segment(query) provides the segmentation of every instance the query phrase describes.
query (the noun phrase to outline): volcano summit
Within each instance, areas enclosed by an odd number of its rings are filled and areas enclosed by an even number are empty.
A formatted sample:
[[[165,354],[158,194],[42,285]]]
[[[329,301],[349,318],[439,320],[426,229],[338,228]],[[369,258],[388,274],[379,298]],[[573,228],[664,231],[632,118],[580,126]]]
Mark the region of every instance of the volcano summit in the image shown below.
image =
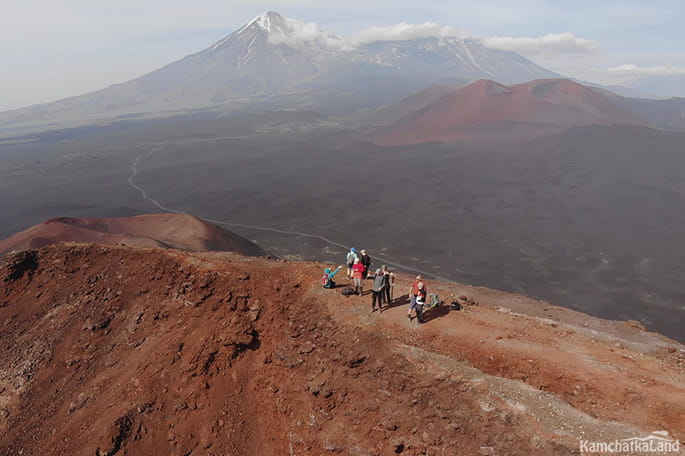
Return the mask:
[[[199,109],[210,109],[225,112],[239,112],[246,109],[311,109],[326,113],[347,113],[366,108],[377,107],[447,78],[473,79],[487,78],[509,83],[516,83],[538,78],[559,76],[513,52],[489,49],[476,40],[451,37],[429,37],[398,41],[362,41],[348,40],[321,30],[316,24],[285,18],[270,10],[207,48],[133,80],[91,93],[46,104],[0,113],[0,134],[26,128],[52,128],[93,122],[97,120],[149,116],[169,115]]]

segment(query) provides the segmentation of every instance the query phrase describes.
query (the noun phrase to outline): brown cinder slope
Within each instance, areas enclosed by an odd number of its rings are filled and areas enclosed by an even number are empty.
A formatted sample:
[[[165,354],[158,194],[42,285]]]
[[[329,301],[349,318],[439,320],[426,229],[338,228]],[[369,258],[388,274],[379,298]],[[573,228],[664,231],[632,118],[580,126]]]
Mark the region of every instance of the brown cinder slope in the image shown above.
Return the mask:
[[[420,110],[442,98],[446,95],[453,92],[459,88],[458,86],[442,85],[434,85],[411,95],[371,113],[365,116],[359,116],[369,125],[387,125],[403,119],[408,114]]]
[[[444,96],[437,101],[414,113],[408,113],[406,118],[382,130],[374,140],[379,145],[407,145],[433,141],[446,142],[471,139],[500,133],[536,135],[553,133],[573,126],[630,124],[639,125],[646,124],[640,118],[616,104],[605,95],[591,90],[580,84],[564,79],[547,79],[511,86],[506,86],[490,80],[480,80]]]
[[[685,434],[683,346],[632,328],[624,339],[613,339],[597,329],[578,327],[570,320],[550,320],[502,310],[501,303],[520,298],[431,282],[431,290],[467,292],[481,302],[458,313],[429,312],[430,321],[421,327],[405,319],[404,296],[382,314],[369,313],[368,297],[346,298],[317,284],[322,265],[243,257],[232,253],[189,253],[175,250],[75,244],[63,244],[6,255],[0,262],[0,454],[144,455],[195,454],[237,455],[334,454],[365,455],[483,454],[548,456],[578,454],[578,440],[603,441],[644,435],[661,428],[682,439]],[[408,288],[407,279],[401,276],[396,290]]]
[[[234,251],[245,255],[260,256],[265,255],[264,251],[257,245],[231,232],[218,227],[191,215],[183,214],[160,213],[118,218],[80,218],[66,217],[54,218],[16,234],[4,240],[0,240],[0,255],[10,251],[41,247],[61,242],[88,242],[109,245],[125,245],[141,247],[165,247],[198,252],[218,250],[225,251]]]

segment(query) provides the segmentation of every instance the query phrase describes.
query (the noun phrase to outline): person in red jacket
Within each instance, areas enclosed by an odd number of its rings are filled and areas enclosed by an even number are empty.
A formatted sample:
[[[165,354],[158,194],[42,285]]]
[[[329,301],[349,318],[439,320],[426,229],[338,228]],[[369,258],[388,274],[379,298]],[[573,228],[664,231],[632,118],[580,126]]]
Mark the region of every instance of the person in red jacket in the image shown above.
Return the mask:
[[[353,260],[354,262],[352,268],[353,282],[355,291],[358,295],[362,295],[362,287],[364,270],[364,266],[358,257]]]

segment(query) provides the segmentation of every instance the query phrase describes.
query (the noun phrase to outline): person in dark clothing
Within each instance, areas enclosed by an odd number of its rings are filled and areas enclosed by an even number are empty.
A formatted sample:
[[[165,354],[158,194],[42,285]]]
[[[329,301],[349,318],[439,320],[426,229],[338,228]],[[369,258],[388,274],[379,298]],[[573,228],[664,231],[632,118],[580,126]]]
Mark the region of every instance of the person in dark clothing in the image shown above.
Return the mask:
[[[375,274],[372,291],[372,312],[376,310],[376,302],[378,302],[378,308],[380,314],[382,310],[382,303],[385,286],[384,281],[383,275],[381,269],[377,269]]]
[[[384,282],[384,295],[386,304],[390,305],[392,301],[392,289],[394,286],[395,277],[393,273],[388,269],[386,265],[383,265],[381,268],[383,274]]]
[[[423,309],[426,302],[427,292],[424,282],[419,282],[417,286],[417,294],[415,298],[415,306],[414,308],[418,322],[422,323],[424,322],[423,313]]]
[[[361,252],[361,257],[360,259],[361,263],[364,267],[364,269],[363,278],[366,279],[370,270],[370,266],[372,262],[371,258],[370,257],[366,252],[366,250],[362,249]]]

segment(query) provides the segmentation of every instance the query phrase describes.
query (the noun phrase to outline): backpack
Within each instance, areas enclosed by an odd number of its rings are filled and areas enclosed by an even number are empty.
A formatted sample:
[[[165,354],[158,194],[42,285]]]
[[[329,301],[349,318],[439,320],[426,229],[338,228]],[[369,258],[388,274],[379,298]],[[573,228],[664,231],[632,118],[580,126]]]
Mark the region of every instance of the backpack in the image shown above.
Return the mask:
[[[432,293],[428,295],[428,296],[430,300],[429,307],[439,307],[441,304],[441,300],[439,299],[439,295],[435,293]]]
[[[459,311],[461,310],[461,306],[459,302],[457,301],[452,301],[450,306],[450,310]]]
[[[353,293],[354,295],[354,289],[349,287],[342,290],[341,293],[344,296],[350,297]]]
[[[324,273],[321,279],[321,284],[323,287],[327,287],[329,284],[330,279],[328,274]]]

